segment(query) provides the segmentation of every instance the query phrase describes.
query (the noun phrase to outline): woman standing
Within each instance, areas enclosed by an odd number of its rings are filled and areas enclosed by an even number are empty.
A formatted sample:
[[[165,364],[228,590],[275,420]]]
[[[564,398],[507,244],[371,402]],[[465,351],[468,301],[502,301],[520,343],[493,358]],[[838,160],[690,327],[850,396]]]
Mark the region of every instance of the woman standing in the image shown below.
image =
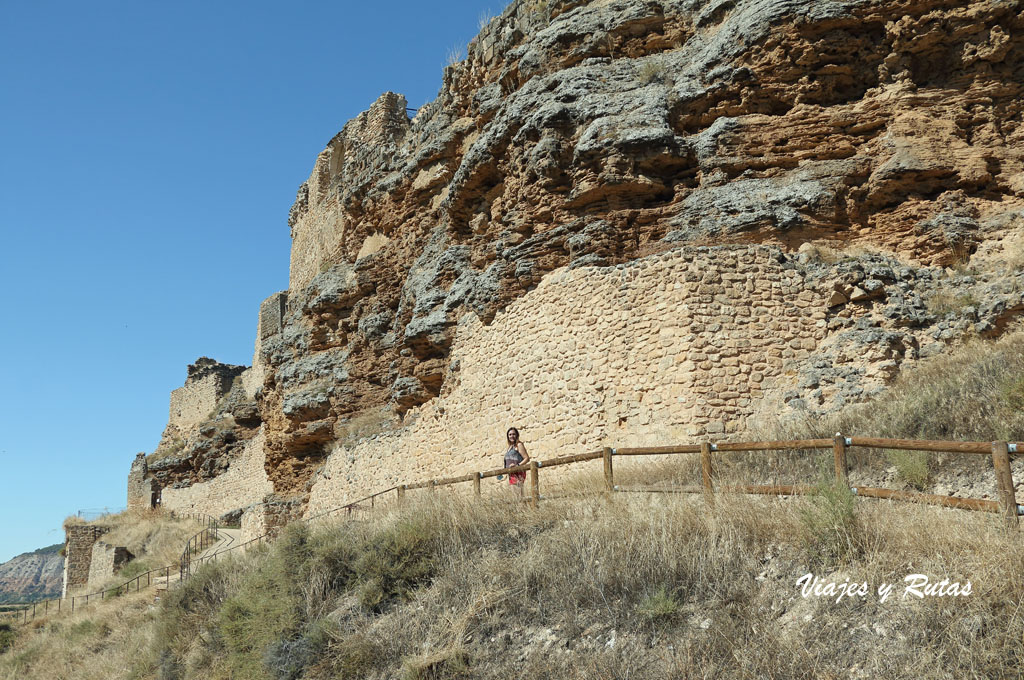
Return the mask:
[[[504,466],[507,468],[524,464],[530,462],[530,457],[525,446],[520,440],[519,432],[515,427],[511,427],[506,431],[507,447],[504,457]],[[509,474],[509,483],[516,486],[519,494],[523,495],[523,488],[526,476],[526,471],[513,472]]]

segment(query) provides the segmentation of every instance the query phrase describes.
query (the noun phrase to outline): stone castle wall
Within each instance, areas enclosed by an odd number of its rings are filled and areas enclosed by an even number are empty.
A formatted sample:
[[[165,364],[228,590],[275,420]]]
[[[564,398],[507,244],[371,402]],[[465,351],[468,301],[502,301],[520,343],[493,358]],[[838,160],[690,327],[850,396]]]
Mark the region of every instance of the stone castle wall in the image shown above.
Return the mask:
[[[246,509],[242,515],[241,524],[241,542],[244,543],[266,534],[276,532],[293,518],[288,507],[270,503],[257,503]]]
[[[62,597],[66,597],[69,589],[88,585],[93,554],[93,548],[100,536],[109,531],[109,528],[91,525],[66,525],[65,561],[62,591]]]
[[[171,392],[168,424],[186,430],[196,426],[207,419],[209,415],[214,409],[219,399],[225,393],[222,376],[213,374],[188,383],[182,387],[176,389]]]
[[[634,446],[689,442],[706,435],[720,440],[741,429],[772,380],[782,374],[787,361],[805,359],[826,336],[825,294],[809,288],[799,272],[780,263],[779,251],[769,247],[724,246],[713,248],[686,247],[616,267],[564,269],[548,274],[535,289],[512,302],[486,327],[473,314],[462,317],[452,352],[451,373],[441,396],[410,412],[411,426],[372,439],[338,444],[313,485],[307,516],[392,485],[500,467],[504,429],[515,424],[535,457],[543,458],[613,446]]]
[[[127,487],[127,509],[152,508],[152,480],[146,478],[148,468],[146,460],[146,455],[144,452],[136,455],[130,469]]]
[[[93,546],[88,575],[88,585],[90,589],[97,589],[101,587],[126,563],[134,557],[125,547],[109,545],[101,541],[96,541]]]
[[[379,169],[391,161],[396,151],[396,142],[409,128],[405,97],[387,91],[367,110],[348,123],[318,157],[309,179],[300,187],[298,197],[289,217],[292,239],[289,290],[298,290],[310,282],[324,264],[338,261],[338,253],[343,244],[348,226],[341,210],[339,189],[356,187],[377,176]]]
[[[243,372],[241,377],[246,395],[250,399],[254,398],[263,384],[266,372],[266,368],[261,355],[261,348],[264,339],[278,333],[282,332],[287,308],[288,294],[286,290],[272,295],[261,302],[258,318],[253,360],[252,366]]]
[[[231,462],[226,472],[209,481],[181,488],[168,487],[162,490],[161,506],[168,510],[200,512],[216,517],[231,511],[259,502],[273,490],[264,467],[265,454],[264,449],[266,438],[261,427],[260,433],[247,442],[241,456]]]

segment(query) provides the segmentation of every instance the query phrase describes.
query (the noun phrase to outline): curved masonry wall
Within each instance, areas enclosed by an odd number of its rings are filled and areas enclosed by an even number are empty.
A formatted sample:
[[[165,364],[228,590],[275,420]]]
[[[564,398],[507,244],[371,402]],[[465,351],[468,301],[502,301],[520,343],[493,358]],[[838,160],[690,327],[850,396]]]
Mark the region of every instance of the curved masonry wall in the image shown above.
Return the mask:
[[[162,490],[161,505],[168,510],[191,511],[206,513],[215,517],[262,501],[273,489],[265,470],[265,434],[261,426],[259,433],[246,443],[241,456],[232,462],[228,470],[210,481],[198,483],[184,488],[166,488]]]
[[[441,396],[408,413],[413,423],[397,431],[335,448],[312,488],[307,517],[392,485],[500,467],[504,430],[513,424],[519,427],[532,455],[543,458],[613,446],[655,445],[691,441],[704,434],[722,438],[741,429],[770,380],[781,374],[786,360],[805,358],[827,334],[824,295],[807,287],[799,273],[780,264],[779,250],[768,247],[725,246],[710,248],[687,247],[616,267],[564,269],[548,274],[535,289],[514,301],[486,327],[472,314],[462,317],[452,352],[452,373]]]

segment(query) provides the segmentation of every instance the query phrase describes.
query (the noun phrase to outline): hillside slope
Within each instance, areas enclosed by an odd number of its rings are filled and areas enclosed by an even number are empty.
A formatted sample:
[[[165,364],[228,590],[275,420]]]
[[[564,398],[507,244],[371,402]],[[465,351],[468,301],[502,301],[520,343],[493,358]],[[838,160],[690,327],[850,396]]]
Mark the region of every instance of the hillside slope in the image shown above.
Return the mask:
[[[19,555],[0,565],[0,604],[11,602],[25,602],[55,597],[60,595],[64,561],[60,550],[63,544],[56,544],[32,552]]]
[[[272,546],[209,565],[155,608],[133,594],[66,617],[41,620],[34,630],[20,629],[12,650],[0,654],[2,680],[152,678],[171,680],[246,678],[252,680],[543,678],[972,678],[1014,677],[1021,667],[1024,591],[1019,576],[1023,545],[990,515],[822,496],[809,500],[723,497],[712,507],[695,497],[617,495],[609,500],[582,497],[541,504],[541,510],[513,513],[502,502],[464,502],[443,494],[419,497],[398,513],[379,509],[371,518],[307,527],[294,525]],[[802,595],[800,579],[809,573],[832,585],[867,584],[864,594]],[[904,579],[920,573],[932,584],[971,586],[969,594],[915,597]],[[894,590],[883,600],[877,589],[888,583]]]

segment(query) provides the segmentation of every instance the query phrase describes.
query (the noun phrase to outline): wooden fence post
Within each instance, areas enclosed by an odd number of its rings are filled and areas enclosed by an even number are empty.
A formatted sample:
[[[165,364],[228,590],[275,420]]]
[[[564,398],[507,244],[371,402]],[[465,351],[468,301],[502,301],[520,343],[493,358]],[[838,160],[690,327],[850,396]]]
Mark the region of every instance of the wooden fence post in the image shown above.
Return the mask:
[[[540,496],[539,491],[539,471],[537,460],[532,460],[530,463],[531,498],[531,505],[535,510],[539,505]]]
[[[1010,465],[1007,442],[992,442],[992,456],[996,485],[1002,511],[1006,525],[1010,528],[1016,528],[1018,524],[1017,507],[1013,480]]]
[[[603,464],[605,484],[606,491],[610,493],[614,490],[613,461],[612,463],[613,451],[610,447],[603,447]]]
[[[713,493],[712,478],[712,471],[711,446],[710,442],[702,442],[700,451],[702,475],[702,485],[705,493],[709,494]]]
[[[843,486],[848,486],[848,466],[847,462],[845,437],[840,433],[835,434],[833,447],[836,482]]]
[[[473,480],[474,492],[476,496],[481,496],[481,472],[475,472]]]

